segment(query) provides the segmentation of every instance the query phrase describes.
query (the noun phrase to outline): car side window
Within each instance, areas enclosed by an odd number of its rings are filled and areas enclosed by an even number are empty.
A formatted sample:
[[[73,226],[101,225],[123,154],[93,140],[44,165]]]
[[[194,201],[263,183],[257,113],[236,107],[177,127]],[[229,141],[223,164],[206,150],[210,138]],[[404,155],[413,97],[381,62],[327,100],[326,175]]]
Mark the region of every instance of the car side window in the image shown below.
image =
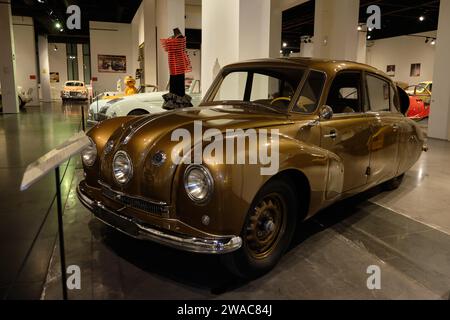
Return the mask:
[[[337,75],[334,79],[328,95],[327,103],[333,110],[334,114],[347,113],[361,113],[361,96],[361,73],[357,72],[342,72]]]
[[[305,83],[300,94],[300,96],[296,104],[294,105],[293,112],[306,113],[313,113],[316,109],[318,105],[321,96],[325,81],[326,77],[324,73],[315,71],[311,71],[308,76],[308,78]]]
[[[399,107],[397,101],[398,101],[396,97],[396,92],[395,88],[391,85],[390,86],[390,110],[394,112],[399,111]]]
[[[389,82],[380,78],[371,75],[367,75],[367,87],[370,104],[370,111],[374,112],[389,111],[391,110],[391,97],[390,99],[391,93],[390,86]]]

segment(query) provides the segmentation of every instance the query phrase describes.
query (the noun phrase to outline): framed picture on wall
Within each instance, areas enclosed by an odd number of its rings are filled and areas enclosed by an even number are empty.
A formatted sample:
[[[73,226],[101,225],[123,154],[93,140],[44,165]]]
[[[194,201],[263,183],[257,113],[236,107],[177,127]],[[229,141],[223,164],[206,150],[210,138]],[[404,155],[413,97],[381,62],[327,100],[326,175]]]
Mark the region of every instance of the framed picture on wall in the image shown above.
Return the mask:
[[[60,81],[59,72],[50,72],[50,82],[53,83],[59,83]]]
[[[415,63],[417,64],[411,64],[411,69],[410,76],[413,77],[419,77],[421,73],[421,64],[419,63]]]
[[[393,77],[395,77],[396,65],[388,65],[387,67],[387,71],[386,71],[388,76]]]
[[[99,53],[98,58],[98,72],[117,73],[126,73],[126,56],[112,55],[100,55]]]

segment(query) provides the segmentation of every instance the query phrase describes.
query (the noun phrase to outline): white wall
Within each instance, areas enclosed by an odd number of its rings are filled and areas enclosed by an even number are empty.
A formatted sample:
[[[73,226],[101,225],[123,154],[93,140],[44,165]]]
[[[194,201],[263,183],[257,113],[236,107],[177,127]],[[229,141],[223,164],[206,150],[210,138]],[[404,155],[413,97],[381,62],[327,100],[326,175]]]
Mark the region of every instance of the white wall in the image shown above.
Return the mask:
[[[408,36],[403,36],[373,41],[373,45],[367,49],[367,63],[385,72],[387,65],[396,65],[396,72],[393,81],[401,81],[413,85],[423,81],[428,81],[433,79],[433,70],[434,64],[435,46],[425,43],[425,38],[412,37]],[[421,77],[410,77],[411,64],[421,63]],[[427,36],[436,37],[436,31],[433,32],[418,34]]]
[[[33,20],[31,17],[13,16],[13,29],[16,60],[16,82],[18,86],[22,86],[26,92],[29,88],[33,88],[33,101],[27,105],[39,105],[38,91],[37,82],[37,65],[35,39]],[[30,79],[30,75],[35,75],[36,79]]]
[[[134,76],[135,70],[133,61],[137,59],[137,56],[133,56],[132,33],[132,25],[130,24],[104,22],[90,21],[90,41],[91,67],[91,77],[97,77],[98,81],[94,82],[94,91],[99,92],[115,90],[117,81],[120,77],[123,83],[123,78],[128,75]],[[98,54],[111,55],[122,55],[126,56],[127,62],[127,68],[126,73],[110,73],[98,72]]]
[[[48,51],[50,72],[58,72],[59,76],[60,82],[56,83],[50,83],[51,92],[51,96],[53,100],[60,99],[60,93],[63,87],[64,83],[68,80],[67,69],[67,62],[66,43],[49,43],[48,47]],[[56,46],[57,50],[54,50]]]
[[[193,49],[189,49],[188,48],[187,53],[191,62],[192,70],[193,71],[187,74],[186,73],[186,77],[191,77],[197,80],[201,80],[201,50]]]
[[[192,29],[201,29],[202,25],[202,9],[200,5],[190,5],[186,4],[185,9],[185,15],[186,19],[185,22],[185,28]]]

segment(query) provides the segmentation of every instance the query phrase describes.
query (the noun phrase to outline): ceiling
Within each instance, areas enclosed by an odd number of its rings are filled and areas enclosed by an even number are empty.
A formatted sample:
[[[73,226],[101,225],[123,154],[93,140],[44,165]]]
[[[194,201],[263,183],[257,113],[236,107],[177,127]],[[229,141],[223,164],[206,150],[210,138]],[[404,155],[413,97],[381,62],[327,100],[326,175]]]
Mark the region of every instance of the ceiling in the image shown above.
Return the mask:
[[[366,12],[368,5],[376,5],[380,6],[382,15],[382,26],[381,30],[373,30],[370,38],[374,40],[402,35],[420,33],[437,29],[440,0],[360,0],[360,8],[359,23],[366,23],[368,16]],[[287,50],[298,51],[301,36],[314,36],[314,22],[315,0],[310,1],[289,9],[283,12],[283,33],[282,38],[288,45],[285,49]],[[423,15],[425,17],[424,21],[420,22],[419,17]]]
[[[131,22],[142,0],[11,0],[13,15],[33,16],[37,33],[48,34],[50,42],[89,42],[89,29],[88,20],[127,23]],[[366,8],[373,4],[379,5],[382,11],[382,29],[371,31],[371,39],[379,39],[401,35],[418,33],[437,29],[439,6],[440,0],[360,0],[360,11],[359,22],[364,23],[367,19]],[[300,37],[305,36],[314,36],[314,22],[315,0],[311,0],[302,4],[284,11],[283,15],[282,40],[289,45],[284,49],[295,51],[300,47]],[[59,20],[63,25],[67,18],[66,7],[72,4],[80,5],[82,17],[82,30],[59,30],[54,26]],[[201,39],[197,31],[190,36],[195,41],[195,47],[199,47]],[[188,5],[201,5],[201,0],[185,0]],[[421,23],[418,18],[422,14],[426,19]]]
[[[35,22],[35,26],[37,33],[49,34],[49,41],[58,42],[59,39],[62,42],[74,41],[75,42],[83,42],[88,41],[89,31],[89,21],[103,21],[125,23],[131,22],[142,0],[45,0],[11,0],[12,10],[13,15],[33,16]],[[67,18],[66,9],[71,4],[79,5],[81,12],[81,30],[76,30],[72,31],[65,28],[62,32],[54,26],[58,20],[63,26]]]

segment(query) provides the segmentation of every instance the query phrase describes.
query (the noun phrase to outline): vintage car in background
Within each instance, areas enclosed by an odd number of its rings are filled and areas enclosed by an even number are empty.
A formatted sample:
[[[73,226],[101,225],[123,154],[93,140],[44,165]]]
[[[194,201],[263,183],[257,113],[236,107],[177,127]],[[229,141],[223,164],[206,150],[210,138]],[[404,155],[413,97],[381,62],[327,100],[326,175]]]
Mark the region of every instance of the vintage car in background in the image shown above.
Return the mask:
[[[410,86],[405,90],[410,98],[410,105],[409,109],[407,113],[407,117],[416,120],[421,120],[425,118],[429,117],[430,112],[431,96],[432,82],[427,82],[414,86]]]
[[[63,102],[70,100],[87,100],[89,95],[89,93],[88,89],[82,81],[66,81],[64,85],[63,89],[61,92],[61,98]]]
[[[387,191],[399,186],[406,172],[416,163],[425,147],[424,135],[417,123],[403,116],[409,106],[407,94],[397,88],[385,74],[369,66],[350,62],[293,58],[260,60],[233,64],[222,69],[199,106],[143,117],[117,117],[104,121],[88,131],[92,145],[81,153],[86,178],[78,186],[77,193],[80,200],[99,220],[135,238],[148,240],[189,252],[219,255],[222,262],[237,275],[248,278],[258,277],[273,268],[288,248],[297,224],[337,201],[381,184]],[[180,152],[179,140],[171,137],[176,130],[195,137],[199,122],[203,124],[200,134],[207,136],[210,129],[223,134],[231,130],[254,130],[258,135],[270,131],[273,135],[262,145],[274,148],[270,155],[280,160],[268,176],[261,171],[271,164],[232,161],[254,148],[247,143],[226,150],[226,163],[213,161],[206,151],[216,139],[193,140],[184,159],[191,160],[191,155],[203,150],[201,161],[176,162]]]
[[[88,121],[87,119],[88,125],[94,125],[103,120],[120,116],[152,114],[168,111],[162,108],[164,102],[163,95],[169,92],[167,91],[156,92],[142,93],[130,96],[117,97],[111,100],[104,100],[104,102],[101,100],[94,101],[89,108]],[[195,107],[200,103],[201,97],[199,80],[187,82],[186,94],[192,97],[192,103]]]
[[[29,88],[28,91],[25,91],[23,87],[19,86],[17,86],[18,102],[20,109],[24,109],[25,105],[33,100],[32,99],[33,88]],[[2,110],[2,98],[1,85],[0,88],[0,110]]]

